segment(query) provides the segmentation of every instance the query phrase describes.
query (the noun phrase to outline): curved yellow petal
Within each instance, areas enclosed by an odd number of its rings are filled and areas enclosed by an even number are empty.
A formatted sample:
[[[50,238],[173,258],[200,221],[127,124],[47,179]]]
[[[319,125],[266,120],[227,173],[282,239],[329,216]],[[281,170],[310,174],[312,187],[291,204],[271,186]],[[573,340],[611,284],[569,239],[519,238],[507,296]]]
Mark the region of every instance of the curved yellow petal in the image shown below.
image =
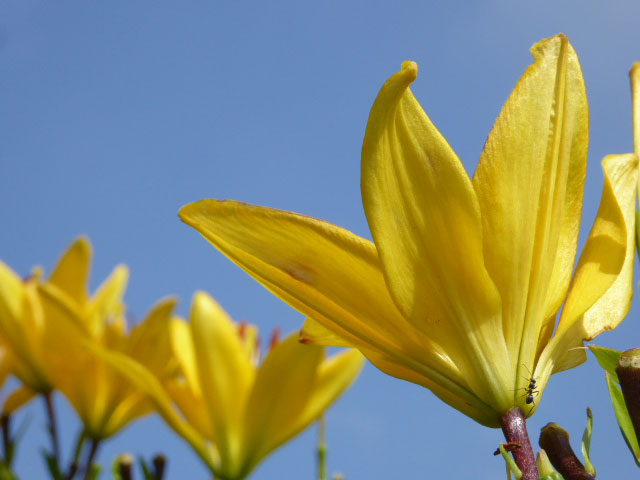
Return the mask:
[[[318,367],[312,387],[311,394],[307,400],[302,411],[287,424],[282,424],[282,428],[273,430],[274,435],[269,438],[269,443],[264,446],[267,451],[272,451],[303,430],[320,416],[356,379],[361,371],[364,364],[364,357],[358,351],[351,349],[336,354],[322,362]]]
[[[43,324],[43,314],[38,297],[35,292],[33,284],[25,285],[20,277],[13,272],[10,268],[0,261],[0,334],[5,340],[5,345],[10,351],[15,360],[13,366],[15,375],[26,385],[39,392],[48,392],[51,388],[51,383],[46,372],[41,349],[40,334]]]
[[[173,356],[170,324],[173,311],[177,302],[176,297],[169,297],[156,303],[151,309],[143,321],[134,327],[126,341],[128,354],[144,365],[153,373],[161,379],[168,378],[173,372],[177,366]]]
[[[13,413],[21,407],[27,403],[39,393],[35,391],[26,386],[21,386],[12,392],[7,398],[2,408],[2,415],[8,415]]]
[[[538,375],[542,382],[552,373],[574,367],[585,360],[585,350],[575,348],[583,346],[583,340],[590,340],[603,331],[615,328],[626,315],[630,307],[633,288],[633,267],[635,256],[635,216],[636,188],[638,177],[638,160],[634,154],[606,156],[603,162],[605,180],[600,207],[577,267],[568,297],[556,333],[543,353],[540,362],[544,372]]]
[[[82,305],[88,300],[88,287],[89,273],[91,264],[92,250],[91,244],[88,238],[81,236],[74,241],[59,260],[48,281],[68,295],[75,301]]]
[[[485,268],[483,254],[482,226],[479,205],[471,182],[459,159],[425,113],[410,91],[409,86],[417,77],[417,66],[412,62],[405,62],[401,71],[392,76],[383,86],[374,104],[369,118],[362,151],[362,189],[363,203],[371,231],[384,268],[386,282],[399,308],[412,323],[439,343],[467,371],[474,390],[488,401],[508,409],[508,395],[504,394],[512,385],[509,357],[502,334],[500,297]]]
[[[512,368],[520,368],[520,364],[533,365],[539,334],[546,320],[553,321],[566,293],[574,266],[581,213],[588,141],[588,108],[584,84],[577,56],[564,34],[534,44],[532,51],[535,61],[524,73],[503,108],[488,138],[473,180],[482,211],[486,264],[492,278],[499,289],[502,300],[505,336],[511,353]]]
[[[178,363],[180,369],[185,378],[188,388],[196,397],[202,397],[202,391],[199,378],[190,326],[182,319],[178,317],[172,317],[170,324],[170,334],[172,345],[172,350]]]
[[[304,344],[323,346],[345,347],[352,348],[356,346],[337,334],[333,331],[328,329],[317,321],[311,318],[306,318],[299,335],[299,341]]]
[[[219,250],[277,296],[304,314],[322,321],[331,322],[351,335],[384,350],[402,352],[401,341],[413,342],[408,333],[412,329],[397,309],[390,297],[382,274],[374,244],[334,225],[303,215],[230,201],[202,200],[183,207],[180,212],[180,218],[198,231]]]
[[[188,442],[205,463],[212,471],[216,471],[219,463],[219,456],[215,448],[207,444],[204,438],[177,413],[168,394],[156,377],[137,361],[124,354],[103,349],[89,341],[84,341],[85,347],[95,355],[103,360],[135,384],[146,393],[154,404],[157,411],[174,431]]]
[[[210,421],[208,407],[201,395],[196,394],[183,379],[167,381],[165,386],[171,398],[180,410],[189,424],[193,427],[205,438],[210,439],[215,443],[217,433],[213,429]]]
[[[102,332],[106,324],[106,319],[115,318],[124,313],[124,306],[122,298],[126,289],[129,273],[128,268],[124,265],[118,265],[111,274],[101,285],[91,299],[90,309],[86,317],[89,333],[95,337],[99,336]]]
[[[253,382],[254,368],[242,345],[235,325],[221,307],[205,292],[197,292],[194,296],[191,312],[191,333],[202,394],[209,408],[209,414],[212,424],[212,429],[216,431],[217,446],[220,452],[222,460],[237,459],[241,448],[243,411]]]
[[[291,429],[311,398],[320,365],[324,357],[323,348],[303,345],[298,342],[297,333],[286,338],[271,350],[260,367],[256,376],[255,382],[245,409],[245,427],[243,445],[246,457],[241,464],[235,465],[241,470],[229,476],[233,478],[242,478],[271,450],[298,432]]]

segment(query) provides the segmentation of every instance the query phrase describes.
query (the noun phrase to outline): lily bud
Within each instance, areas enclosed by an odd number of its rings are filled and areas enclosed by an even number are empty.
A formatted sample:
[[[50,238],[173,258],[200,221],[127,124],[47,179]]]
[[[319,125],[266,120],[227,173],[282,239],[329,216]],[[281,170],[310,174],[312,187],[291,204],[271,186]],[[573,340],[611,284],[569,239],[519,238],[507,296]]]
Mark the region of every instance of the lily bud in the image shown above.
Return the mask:
[[[540,447],[544,449],[548,458],[555,469],[567,480],[593,480],[595,475],[588,473],[573,451],[570,444],[568,432],[556,423],[548,423],[541,431],[539,442]]]
[[[132,455],[128,453],[123,453],[118,456],[115,461],[116,464],[113,469],[118,473],[120,480],[132,480],[132,468],[134,461],[134,459]]]
[[[616,369],[619,381],[630,418],[637,436],[640,432],[640,347],[625,351],[620,355]]]
[[[154,474],[155,480],[163,480],[166,464],[166,458],[163,454],[158,454],[153,457],[152,461],[154,468]]]

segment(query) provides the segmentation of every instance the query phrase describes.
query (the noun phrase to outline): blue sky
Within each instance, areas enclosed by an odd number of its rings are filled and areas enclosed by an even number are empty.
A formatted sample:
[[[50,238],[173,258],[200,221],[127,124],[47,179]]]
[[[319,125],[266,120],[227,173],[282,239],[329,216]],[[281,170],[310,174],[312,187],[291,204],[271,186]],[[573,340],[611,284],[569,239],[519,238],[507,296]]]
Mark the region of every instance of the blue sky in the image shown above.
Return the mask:
[[[95,289],[117,263],[127,263],[132,270],[126,301],[133,318],[140,319],[154,302],[170,293],[181,297],[180,312],[186,314],[192,293],[200,288],[211,293],[235,319],[245,319],[268,331],[279,324],[286,333],[300,327],[303,318],[260,287],[177,218],[178,207],[201,198],[230,198],[299,212],[328,220],[370,238],[359,195],[360,151],[369,110],[380,86],[406,59],[418,62],[421,73],[411,89],[471,172],[498,111],[531,58],[528,49],[535,41],[564,31],[579,54],[591,108],[591,136],[581,245],[597,211],[603,179],[600,164],[603,155],[632,151],[628,69],[640,56],[640,4],[635,0],[619,0],[609,5],[599,0],[576,0],[525,2],[515,0],[386,2],[373,0],[307,2],[207,1],[104,2],[0,0],[0,258],[22,275],[38,263],[50,270],[58,256],[77,234],[88,234],[95,248],[92,285]],[[479,426],[420,387],[390,378],[368,364],[357,384],[328,412],[329,471],[344,471],[349,479],[498,478],[505,474],[503,462],[490,454],[502,439],[501,432]],[[594,410],[593,460],[602,478],[630,475],[637,470],[618,431],[601,373],[592,357],[583,367],[553,377],[528,428],[536,444],[539,429],[550,420],[560,422],[577,442],[584,427],[586,405]],[[108,464],[120,451],[149,455],[160,450],[170,455],[169,479],[208,477],[198,459],[155,416],[135,423],[102,448],[99,459]],[[310,430],[268,458],[253,474],[254,479],[313,478],[314,431]],[[17,471],[24,478],[39,478],[44,468],[31,454],[45,444],[41,403],[35,403],[22,414],[32,420],[18,456]],[[598,338],[597,343],[623,350],[640,344],[640,313],[636,304],[620,328]],[[68,455],[77,423],[63,397],[55,400],[62,415],[64,451]]]

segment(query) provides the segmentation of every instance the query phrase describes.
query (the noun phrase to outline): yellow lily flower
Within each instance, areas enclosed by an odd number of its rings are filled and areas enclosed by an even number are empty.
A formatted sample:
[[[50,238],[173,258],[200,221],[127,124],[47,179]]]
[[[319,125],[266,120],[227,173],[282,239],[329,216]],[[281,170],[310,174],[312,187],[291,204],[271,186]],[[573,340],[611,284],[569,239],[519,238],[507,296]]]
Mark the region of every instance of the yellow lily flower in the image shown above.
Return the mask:
[[[168,327],[175,303],[172,299],[159,303],[149,314],[145,320],[127,335],[122,299],[129,271],[124,265],[118,266],[93,296],[89,297],[87,288],[91,257],[91,246],[88,239],[81,237],[72,243],[58,263],[48,281],[43,282],[38,275],[24,282],[4,264],[0,263],[0,331],[16,360],[14,370],[17,377],[32,390],[43,394],[58,389],[66,396],[80,417],[87,437],[98,440],[111,436],[133,419],[150,412],[153,408],[146,395],[94,356],[86,347],[87,342],[130,354],[163,378],[170,376],[172,359]]]
[[[213,245],[276,295],[308,317],[301,335],[305,342],[356,347],[383,372],[428,387],[442,400],[482,424],[498,428],[501,416],[515,406],[532,415],[551,374],[576,366],[585,360],[584,351],[574,349],[603,331],[616,327],[628,311],[632,292],[633,241],[637,158],[631,154],[604,158],[605,185],[598,214],[573,277],[581,213],[588,144],[588,105],[578,57],[564,35],[540,41],[532,49],[534,63],[525,71],[502,110],[486,142],[474,178],[469,178],[460,160],[411,94],[409,86],[417,77],[417,64],[408,62],[384,84],[371,110],[362,152],[362,191],[364,208],[375,244],[327,222],[292,213],[230,201],[202,200],[182,207],[179,218],[200,232]],[[555,317],[564,303],[558,326]]]
[[[37,393],[28,387],[23,385],[13,390],[5,400],[1,412],[2,417],[8,416],[31,400]],[[12,374],[15,367],[15,361],[11,355],[10,351],[4,343],[0,341],[0,387],[2,387],[9,376]]]
[[[189,324],[176,317],[171,321],[171,335],[174,352],[182,373],[180,378],[164,382],[164,388],[154,375],[129,357],[104,350],[95,352],[146,390],[155,401],[157,409],[171,427],[188,441],[219,480],[237,480],[245,478],[264,457],[307,427],[355,380],[363,365],[363,357],[355,350],[344,351],[325,360],[322,348],[301,346],[295,333],[280,342],[273,341],[270,349],[259,364],[258,332],[255,326],[236,325],[216,302],[203,291],[194,295]],[[172,402],[177,405],[185,420],[173,409]]]
[[[76,411],[83,424],[85,436],[98,441],[112,436],[131,421],[152,412],[154,408],[146,393],[92,352],[88,345],[120,352],[135,359],[160,378],[167,379],[177,374],[177,364],[171,353],[171,344],[169,336],[169,323],[176,301],[171,298],[158,302],[151,310],[143,321],[135,326],[130,332],[126,332],[126,322],[122,316],[103,319],[99,334],[90,337],[82,330],[83,318],[74,304],[53,286],[44,284],[40,289],[46,320],[55,324],[51,326],[48,337],[54,344],[49,353],[49,374],[54,386],[64,394]]]
[[[37,293],[36,279],[32,278],[24,281],[0,260],[0,336],[5,340],[4,344],[12,359],[12,371],[25,386],[38,393],[47,393],[54,389],[45,369],[47,361],[44,351],[44,320],[42,308]]]

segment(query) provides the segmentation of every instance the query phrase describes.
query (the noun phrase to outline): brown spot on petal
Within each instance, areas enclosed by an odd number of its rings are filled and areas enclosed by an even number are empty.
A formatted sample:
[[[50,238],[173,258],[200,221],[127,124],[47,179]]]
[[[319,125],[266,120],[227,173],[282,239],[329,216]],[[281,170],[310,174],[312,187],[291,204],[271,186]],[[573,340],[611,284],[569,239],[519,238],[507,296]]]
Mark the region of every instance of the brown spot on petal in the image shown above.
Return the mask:
[[[293,264],[284,268],[284,271],[288,274],[294,279],[307,284],[311,284],[313,281],[314,271],[311,269],[309,267],[297,264]]]

